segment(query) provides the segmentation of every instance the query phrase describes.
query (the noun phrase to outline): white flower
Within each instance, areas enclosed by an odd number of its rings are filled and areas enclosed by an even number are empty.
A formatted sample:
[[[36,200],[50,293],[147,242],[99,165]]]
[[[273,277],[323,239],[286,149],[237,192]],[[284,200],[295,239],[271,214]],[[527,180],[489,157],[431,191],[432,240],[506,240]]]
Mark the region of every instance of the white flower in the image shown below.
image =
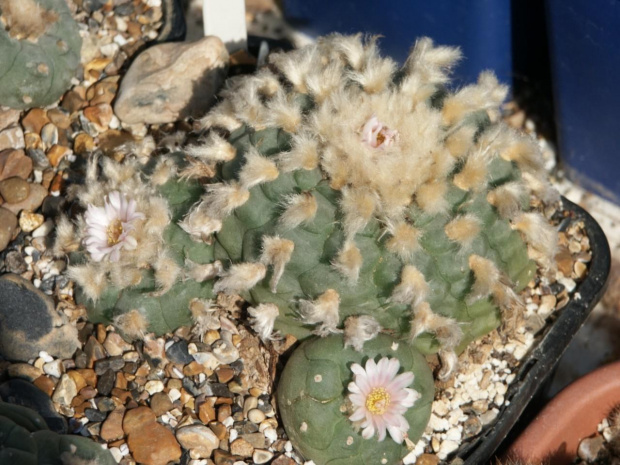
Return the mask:
[[[362,141],[374,148],[385,147],[390,147],[398,138],[398,131],[394,130],[391,130],[377,119],[377,118],[374,114],[364,125],[361,132],[362,134]]]
[[[133,223],[137,220],[144,218],[144,214],[136,212],[136,202],[132,199],[128,199],[118,191],[113,191],[105,198],[103,207],[88,206],[85,216],[86,226],[86,236],[84,243],[93,260],[99,262],[107,256],[113,262],[120,260],[120,253],[122,249],[132,250],[136,248],[137,242],[135,238],[129,234],[135,227]]]
[[[354,381],[348,384],[348,397],[355,409],[354,413],[348,418],[353,422],[361,422],[363,439],[370,439],[376,432],[379,441],[384,441],[387,431],[395,442],[402,443],[410,426],[403,415],[420,397],[420,393],[408,387],[414,380],[414,375],[411,371],[397,375],[400,365],[398,359],[382,357],[377,364],[373,359],[369,359],[366,363],[365,369],[358,364],[352,364],[351,369],[354,374]]]

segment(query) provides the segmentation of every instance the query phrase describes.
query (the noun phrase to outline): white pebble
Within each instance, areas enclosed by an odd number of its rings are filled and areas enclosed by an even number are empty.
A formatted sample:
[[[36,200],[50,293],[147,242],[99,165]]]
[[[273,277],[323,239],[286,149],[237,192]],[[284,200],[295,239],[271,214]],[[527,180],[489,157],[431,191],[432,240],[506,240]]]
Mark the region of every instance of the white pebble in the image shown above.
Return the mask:
[[[229,433],[229,442],[233,442],[238,436],[238,434],[237,430],[233,429],[231,429]]]
[[[291,452],[293,449],[292,443],[289,441],[287,441],[284,445],[284,450],[287,452]]]
[[[145,385],[145,389],[150,395],[154,395],[155,393],[162,392],[164,389],[164,385],[162,381],[160,380],[149,380],[151,381],[147,381]]]
[[[39,357],[43,359],[46,363],[52,362],[54,359],[53,357],[49,355],[46,351],[40,351],[39,353]]]
[[[125,443],[120,446],[120,450],[123,456],[125,456],[129,454],[129,448],[127,444]]]
[[[451,441],[460,442],[461,438],[461,432],[458,427],[452,427],[446,432],[445,437],[446,439]]]
[[[234,420],[232,416],[230,416],[223,420],[222,424],[228,428],[232,427],[233,423],[234,425]]]
[[[171,401],[173,402],[179,399],[180,399],[181,395],[180,391],[178,389],[172,388],[168,393],[168,395]]]
[[[109,448],[109,450],[113,457],[116,462],[118,463],[122,460],[123,456],[119,448],[117,447],[111,447],[113,448]]]
[[[440,459],[443,460],[451,453],[457,450],[459,446],[459,444],[454,441],[448,440],[446,440],[441,443],[441,445],[437,454]]]
[[[277,430],[272,427],[268,427],[262,432],[266,439],[267,439],[272,443],[276,441],[278,439]]]
[[[33,238],[40,237],[45,237],[51,232],[54,227],[54,222],[50,219],[46,221],[40,226],[32,232],[32,236]]]
[[[60,378],[64,372],[62,362],[61,360],[51,361],[47,363],[43,366],[43,370],[47,375],[57,377],[55,378]]]

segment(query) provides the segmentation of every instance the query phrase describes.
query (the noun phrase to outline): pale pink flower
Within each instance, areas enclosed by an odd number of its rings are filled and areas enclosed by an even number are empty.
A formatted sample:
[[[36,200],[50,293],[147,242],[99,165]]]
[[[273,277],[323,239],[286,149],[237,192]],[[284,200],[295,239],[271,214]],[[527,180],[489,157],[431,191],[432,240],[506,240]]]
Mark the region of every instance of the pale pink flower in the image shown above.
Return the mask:
[[[144,214],[136,211],[136,202],[132,199],[128,199],[118,191],[114,191],[106,196],[103,207],[88,205],[85,217],[87,227],[84,243],[93,260],[99,262],[107,256],[111,262],[119,261],[121,249],[134,250],[137,246],[137,240],[129,233],[135,228],[134,221],[144,218]]]
[[[385,147],[390,147],[398,138],[398,131],[390,129],[377,119],[375,115],[372,116],[364,125],[361,132],[362,136],[362,141],[374,148]]]
[[[377,364],[373,359],[369,359],[366,363],[365,369],[358,364],[352,364],[351,369],[354,374],[354,381],[348,384],[348,397],[355,409],[354,413],[348,418],[353,422],[360,422],[363,438],[370,439],[376,432],[379,441],[384,441],[387,431],[395,442],[402,443],[409,429],[409,424],[403,415],[420,397],[420,393],[408,387],[414,380],[413,372],[407,372],[397,375],[400,365],[398,359],[382,357]]]

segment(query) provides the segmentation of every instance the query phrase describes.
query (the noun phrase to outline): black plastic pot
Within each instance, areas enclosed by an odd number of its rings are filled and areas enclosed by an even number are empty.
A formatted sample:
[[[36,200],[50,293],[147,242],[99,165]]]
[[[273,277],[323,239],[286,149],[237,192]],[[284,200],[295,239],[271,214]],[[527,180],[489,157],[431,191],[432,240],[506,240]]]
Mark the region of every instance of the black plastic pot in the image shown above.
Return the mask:
[[[589,237],[592,254],[589,271],[584,281],[579,284],[575,291],[579,293],[581,299],[573,299],[559,313],[556,319],[549,327],[536,348],[522,360],[522,365],[513,384],[509,388],[505,398],[510,403],[502,407],[495,423],[485,429],[481,435],[460,450],[458,455],[466,465],[481,465],[490,462],[504,440],[516,436],[519,428],[515,428],[528,406],[536,396],[540,395],[572,338],[582,325],[591,311],[601,298],[605,289],[610,268],[611,258],[608,242],[598,223],[582,208],[563,198],[564,209],[574,214],[574,218],[584,221],[586,233]]]

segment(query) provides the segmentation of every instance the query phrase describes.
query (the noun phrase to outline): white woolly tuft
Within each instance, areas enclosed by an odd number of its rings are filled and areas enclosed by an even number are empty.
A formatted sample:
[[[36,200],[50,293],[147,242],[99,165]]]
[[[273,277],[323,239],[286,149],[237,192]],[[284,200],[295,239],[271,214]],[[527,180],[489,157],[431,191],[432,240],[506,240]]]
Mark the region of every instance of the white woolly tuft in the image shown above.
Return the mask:
[[[148,320],[141,309],[133,309],[126,313],[115,316],[113,320],[114,325],[119,329],[122,334],[132,340],[143,339],[148,331]]]
[[[335,34],[329,37],[329,41],[330,45],[336,52],[340,54],[348,65],[355,70],[361,69],[365,62],[366,56],[366,52],[363,41],[361,40],[362,34],[358,33],[359,34],[344,36],[345,35]]]
[[[192,333],[197,335],[202,340],[206,332],[210,330],[218,330],[221,326],[217,310],[213,305],[213,300],[198,299],[194,298],[189,302],[189,307],[194,323],[192,330]]]
[[[209,209],[209,201],[204,199],[192,207],[192,208],[179,224],[179,226],[191,236],[193,240],[206,242],[210,241],[212,233],[220,231],[223,222],[220,219],[211,217],[208,211]]]
[[[395,224],[388,224],[388,230],[392,236],[386,243],[387,249],[399,256],[402,260],[406,262],[412,259],[413,255],[419,246],[418,241],[420,231],[408,223],[402,222]]]
[[[322,337],[324,337],[332,333],[342,332],[337,327],[339,320],[339,310],[340,298],[338,293],[334,289],[329,289],[313,301],[299,300],[299,313],[303,322],[312,325],[319,325],[314,333]]]
[[[245,163],[241,169],[239,176],[239,180],[242,188],[248,190],[256,185],[266,182],[275,180],[279,174],[278,169],[274,161],[259,154],[256,148],[252,146],[245,155]]]
[[[265,265],[258,263],[241,263],[231,265],[229,269],[222,273],[222,277],[216,282],[213,289],[215,293],[222,292],[229,294],[238,293],[252,288],[265,277],[266,271]]]
[[[410,304],[416,306],[426,299],[429,292],[429,287],[424,276],[417,268],[412,265],[405,265],[402,270],[400,283],[395,287],[389,301],[401,304]]]
[[[360,250],[352,241],[348,241],[344,245],[333,262],[332,261],[332,266],[344,276],[348,281],[349,285],[355,285],[358,281],[363,259]]]
[[[359,71],[353,71],[349,73],[349,77],[353,82],[357,82],[367,93],[372,94],[378,93],[384,91],[392,81],[392,78],[397,69],[397,65],[395,61],[389,58],[381,58],[376,51],[367,57],[365,65],[363,69]]]
[[[557,243],[558,237],[557,232],[553,226],[541,215],[534,212],[523,213],[515,218],[512,225],[512,227],[522,233],[527,244],[539,253],[534,257],[545,270],[553,270],[555,267],[555,257],[557,250]]]
[[[287,239],[283,239],[278,236],[265,236],[263,239],[263,247],[260,262],[267,266],[272,265],[273,267],[273,273],[270,282],[270,289],[272,293],[276,293],[278,283],[284,271],[286,264],[290,261],[295,245],[293,241]]]
[[[410,341],[412,341],[422,333],[427,332],[435,335],[443,350],[453,350],[459,344],[463,336],[462,330],[457,320],[439,315],[433,312],[427,301],[421,303],[413,308],[413,317],[411,323]]]
[[[175,163],[173,159],[169,158],[162,158],[157,163],[153,172],[151,176],[151,181],[156,185],[163,185],[177,173],[177,168]]]
[[[404,67],[406,71],[411,75],[419,75],[423,80],[433,84],[441,84],[447,82],[453,67],[462,58],[462,54],[459,48],[441,46],[435,47],[432,40],[427,37],[418,38],[412,49]]]
[[[185,277],[193,280],[197,282],[203,282],[214,278],[220,275],[223,271],[223,265],[218,259],[212,263],[202,264],[195,263],[188,258],[185,259]]]
[[[270,63],[274,64],[293,85],[296,91],[300,93],[306,93],[307,89],[305,85],[305,76],[317,65],[316,46],[309,46],[287,53],[274,53],[270,55],[268,59]]]
[[[232,103],[229,99],[225,99],[220,103],[209,111],[206,116],[199,120],[200,128],[207,129],[215,127],[219,127],[231,132],[242,126],[242,122],[235,116],[235,112]]]
[[[72,265],[67,268],[67,273],[68,277],[77,283],[88,297],[96,303],[104,290],[108,285],[105,272],[99,267],[88,263],[84,265]]]
[[[343,221],[346,239],[351,240],[359,232],[363,230],[373,216],[379,202],[377,194],[369,189],[352,189],[346,187],[342,189],[342,196],[340,202],[340,206],[344,216]]]
[[[315,137],[309,133],[301,133],[297,134],[293,134],[291,142],[292,147],[290,151],[280,154],[277,158],[277,165],[285,172],[295,171],[300,169],[311,170],[318,167],[320,158],[319,154],[318,143]]]
[[[164,253],[159,255],[153,266],[155,273],[155,280],[159,288],[157,295],[164,295],[178,280],[182,271],[175,261]]]
[[[268,110],[267,125],[277,127],[281,127],[286,131],[290,133],[296,133],[302,121],[302,114],[301,109],[295,98],[295,95],[287,93],[280,89],[268,103],[267,106]]]
[[[57,221],[56,228],[56,235],[53,247],[53,253],[54,257],[60,257],[70,252],[78,250],[81,245],[73,224],[63,213]]]
[[[513,217],[520,211],[527,194],[525,187],[521,181],[512,181],[501,185],[490,191],[487,195],[487,201],[497,209],[500,216],[503,218],[509,219]]]
[[[341,63],[337,61],[333,61],[325,67],[318,67],[310,72],[306,78],[306,86],[309,92],[314,98],[316,102],[320,103],[327,99],[331,94],[342,86],[343,74],[343,69]]]
[[[263,303],[255,307],[249,307],[248,312],[251,317],[249,320],[252,327],[259,336],[263,342],[273,339],[272,335],[275,322],[279,314],[279,310],[278,306],[272,303]]]
[[[249,198],[250,194],[248,190],[242,186],[236,183],[218,183],[206,187],[207,193],[203,198],[204,208],[207,215],[212,218],[218,218],[222,219],[229,215],[235,209],[243,205]]]
[[[463,246],[468,246],[479,235],[481,228],[481,221],[474,214],[467,214],[454,217],[445,227],[445,233],[449,239],[458,243]]]
[[[295,194],[287,197],[284,201],[285,209],[279,219],[279,225],[286,230],[294,229],[301,224],[309,221],[313,219],[317,211],[318,207],[316,199],[311,193],[306,192],[301,194]]]
[[[211,131],[202,145],[185,146],[185,151],[189,156],[209,162],[225,162],[234,159],[236,155],[236,149],[230,143],[220,136],[215,131]]]
[[[382,329],[379,323],[370,315],[361,315],[359,316],[351,316],[346,319],[344,323],[344,347],[346,348],[350,346],[356,351],[361,352],[363,348],[364,343],[375,338]]]
[[[455,372],[458,364],[458,357],[454,350],[441,350],[437,353],[441,363],[441,368],[438,374],[438,378],[442,381],[446,381],[450,379]]]
[[[467,298],[468,305],[479,299],[487,296],[493,292],[495,288],[499,283],[501,274],[495,264],[490,260],[480,256],[473,254],[468,259],[469,266],[474,275],[474,283],[470,293]]]

